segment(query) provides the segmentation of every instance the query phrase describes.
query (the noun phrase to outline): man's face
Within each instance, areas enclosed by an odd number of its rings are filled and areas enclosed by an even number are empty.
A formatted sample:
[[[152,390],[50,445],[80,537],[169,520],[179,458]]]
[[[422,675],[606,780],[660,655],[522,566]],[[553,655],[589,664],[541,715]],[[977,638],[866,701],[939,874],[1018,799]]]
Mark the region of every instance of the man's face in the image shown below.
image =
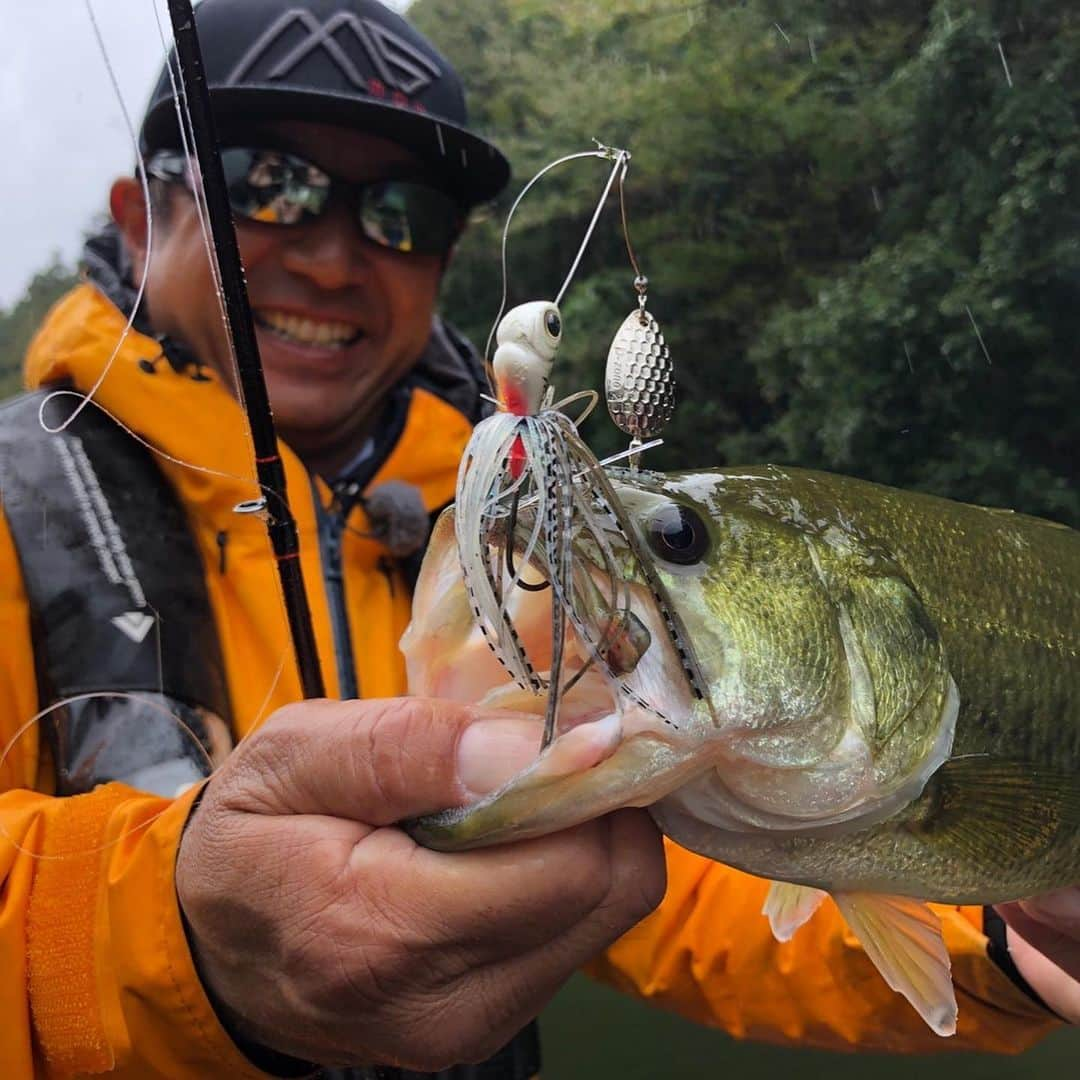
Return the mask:
[[[321,218],[283,227],[237,219],[236,228],[270,398],[280,434],[315,468],[327,473],[344,464],[356,451],[377,416],[387,390],[416,363],[427,341],[444,260],[439,256],[393,252],[366,239],[342,200],[333,201]],[[146,300],[153,329],[182,341],[232,386],[234,366],[222,324],[193,198],[182,185],[174,185],[168,219],[154,230]],[[247,140],[253,145],[286,150],[312,161],[334,177],[352,181],[424,177],[418,158],[386,139],[329,126],[284,122],[262,128]]]

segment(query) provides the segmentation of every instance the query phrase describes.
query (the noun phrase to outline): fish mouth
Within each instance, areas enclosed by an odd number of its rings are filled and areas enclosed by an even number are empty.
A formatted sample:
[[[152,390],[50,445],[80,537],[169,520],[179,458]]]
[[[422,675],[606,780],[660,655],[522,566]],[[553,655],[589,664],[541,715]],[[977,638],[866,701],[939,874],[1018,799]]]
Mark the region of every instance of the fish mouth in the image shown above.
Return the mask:
[[[582,553],[575,578],[575,602],[583,609],[600,602],[600,610],[589,613],[594,634],[611,645],[601,664],[568,619],[555,738],[529,766],[477,802],[405,823],[403,827],[422,845],[446,852],[528,839],[570,827],[621,807],[649,805],[712,765],[700,708],[679,676],[679,660],[643,588],[634,585],[622,623],[612,617],[607,584],[597,578],[598,567]],[[411,692],[469,702],[481,709],[536,717],[538,732],[545,722],[552,662],[552,588],[533,590],[515,588],[508,593],[507,612],[517,638],[532,664],[533,688],[512,682],[477,625],[458,567],[452,510],[437,523],[415,595],[413,624],[403,639]],[[534,586],[548,580],[542,558],[516,564],[519,575]]]

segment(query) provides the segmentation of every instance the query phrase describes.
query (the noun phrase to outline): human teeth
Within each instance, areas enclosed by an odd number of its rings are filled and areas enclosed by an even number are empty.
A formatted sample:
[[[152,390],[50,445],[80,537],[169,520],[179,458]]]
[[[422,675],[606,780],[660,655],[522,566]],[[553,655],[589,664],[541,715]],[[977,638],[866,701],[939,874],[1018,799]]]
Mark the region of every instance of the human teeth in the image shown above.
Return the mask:
[[[360,330],[354,325],[342,322],[317,320],[276,311],[259,311],[259,320],[281,335],[305,344],[330,345],[340,345],[356,337]]]

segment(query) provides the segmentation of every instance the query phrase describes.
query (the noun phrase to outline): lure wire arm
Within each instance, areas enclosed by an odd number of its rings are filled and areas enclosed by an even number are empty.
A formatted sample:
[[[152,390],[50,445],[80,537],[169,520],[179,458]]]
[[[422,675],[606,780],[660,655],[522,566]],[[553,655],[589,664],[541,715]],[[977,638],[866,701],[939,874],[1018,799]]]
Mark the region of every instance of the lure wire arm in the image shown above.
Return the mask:
[[[571,281],[593,232],[600,213],[620,168],[624,176],[630,162],[630,153],[623,149],[608,147],[595,140],[597,144],[597,150],[582,151],[561,157],[549,163],[534,175],[516,197],[508,213],[501,238],[500,259],[502,290],[500,304],[486,342],[484,351],[485,365],[490,383],[493,389],[495,385],[491,369],[491,348],[508,299],[508,274],[507,257],[508,235],[511,222],[520,204],[529,191],[550,171],[570,161],[592,157],[616,162],[573,264],[554,301],[558,305]]]
[[[629,154],[622,149],[616,152],[614,166],[598,202],[574,260],[553,302],[558,306],[566,292],[574,276],[594,231],[599,218],[607,201],[608,196],[616,179],[624,177],[629,165]]]
[[[458,478],[456,532],[465,584],[485,638],[514,681],[538,694],[547,691],[541,751],[557,737],[561,701],[590,669],[599,669],[619,693],[670,723],[647,687],[638,692],[629,678],[648,643],[649,632],[633,612],[631,581],[622,563],[627,556],[652,598],[663,628],[677,651],[694,696],[701,697],[701,680],[678,618],[633,534],[633,528],[603,468],[628,457],[633,469],[642,450],[660,444],[660,439],[642,440],[653,432],[637,431],[629,449],[599,462],[581,439],[577,429],[599,399],[594,391],[584,391],[555,402],[548,376],[561,333],[558,321],[548,338],[534,338],[530,317],[516,309],[502,330],[508,297],[508,238],[512,220],[523,199],[548,172],[569,161],[595,156],[610,163],[610,171],[554,301],[524,306],[558,310],[580,266],[617,183],[622,232],[638,298],[636,317],[648,329],[656,324],[645,310],[648,282],[641,271],[630,237],[625,188],[630,152],[596,142],[596,149],[567,155],[548,164],[531,178],[511,204],[502,232],[500,251],[502,297],[483,352],[496,412],[478,424]],[[536,672],[514,626],[512,600],[515,586],[530,594],[550,590],[550,669],[545,679]],[[598,571],[608,579],[604,590],[580,576],[575,557],[579,531],[596,549]],[[521,510],[535,508],[524,548],[515,553]],[[567,656],[568,633],[584,648],[586,655],[577,663]],[[567,406],[580,401],[587,403],[576,421],[567,414]],[[609,531],[619,536],[627,552],[616,557]],[[538,584],[522,580],[527,566],[540,572]],[[508,358],[495,380],[495,356]],[[628,317],[620,333],[636,334]],[[577,668],[564,679],[563,666],[569,661]]]

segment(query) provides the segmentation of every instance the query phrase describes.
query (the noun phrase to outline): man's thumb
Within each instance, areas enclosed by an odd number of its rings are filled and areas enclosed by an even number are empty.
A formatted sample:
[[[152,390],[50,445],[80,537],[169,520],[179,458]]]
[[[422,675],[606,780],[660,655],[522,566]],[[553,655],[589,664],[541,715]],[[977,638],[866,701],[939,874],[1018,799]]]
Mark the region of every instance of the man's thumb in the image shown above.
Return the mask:
[[[542,729],[536,717],[485,713],[465,704],[437,699],[401,698],[366,701],[306,701],[281,709],[241,745],[224,768],[241,767],[243,780],[234,776],[229,801],[234,808],[256,813],[330,815],[378,826],[464,804],[504,782],[535,759]]]

